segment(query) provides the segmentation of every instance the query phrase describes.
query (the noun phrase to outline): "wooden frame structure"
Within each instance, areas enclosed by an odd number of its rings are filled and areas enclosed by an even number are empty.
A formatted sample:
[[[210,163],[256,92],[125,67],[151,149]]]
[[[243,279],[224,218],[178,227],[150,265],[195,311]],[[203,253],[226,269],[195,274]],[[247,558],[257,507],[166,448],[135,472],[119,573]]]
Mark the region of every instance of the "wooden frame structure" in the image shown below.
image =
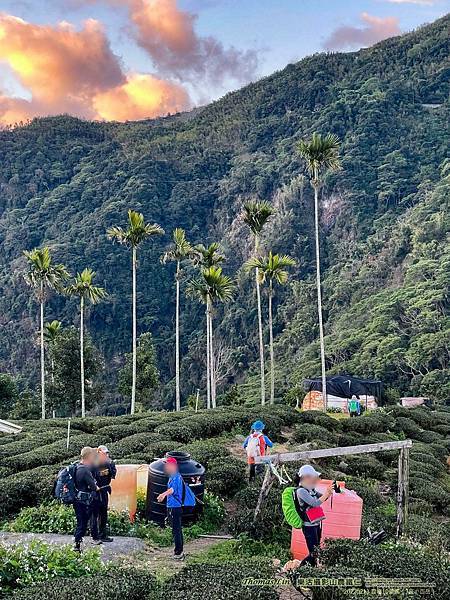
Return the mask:
[[[266,471],[254,515],[254,523],[255,523],[272,486],[275,478],[269,465],[269,462],[276,466],[295,461],[304,461],[313,459],[370,453],[399,450],[398,469],[397,512],[397,527],[396,534],[399,538],[407,524],[409,496],[409,451],[412,446],[412,439],[403,441],[383,442],[371,444],[341,447],[285,453],[281,453],[255,458],[255,464],[266,464]]]

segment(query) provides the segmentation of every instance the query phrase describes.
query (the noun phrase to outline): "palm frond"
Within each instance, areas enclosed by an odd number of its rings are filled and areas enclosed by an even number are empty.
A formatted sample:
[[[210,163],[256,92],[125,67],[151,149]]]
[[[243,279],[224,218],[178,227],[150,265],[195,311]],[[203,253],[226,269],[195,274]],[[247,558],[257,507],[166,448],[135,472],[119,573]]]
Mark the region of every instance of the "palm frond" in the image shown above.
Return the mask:
[[[321,173],[325,171],[336,171],[340,169],[341,165],[339,155],[340,142],[338,137],[334,134],[327,134],[323,136],[318,133],[313,133],[312,137],[310,141],[303,140],[299,142],[298,147],[299,154],[304,160],[311,176],[315,178]]]
[[[107,294],[106,290],[101,287],[93,285],[93,280],[96,274],[92,269],[86,267],[82,272],[77,274],[72,283],[72,284],[66,287],[66,293],[71,296],[77,296],[89,301],[93,304],[99,303],[102,299],[106,298]]]
[[[159,225],[155,223],[151,224],[146,223],[143,214],[130,209],[128,211],[128,226],[126,230],[118,226],[114,226],[107,229],[107,237],[112,240],[128,246],[137,247],[146,239],[151,236],[164,234],[163,228]]]
[[[244,264],[244,268],[246,271],[257,270],[259,283],[263,283],[269,281],[278,283],[282,285],[286,283],[288,279],[288,273],[287,269],[296,265],[295,259],[287,255],[280,255],[269,252],[268,256],[260,257],[254,257],[250,259]]]
[[[160,257],[160,261],[164,264],[170,261],[180,261],[194,256],[194,249],[190,243],[186,238],[185,230],[181,228],[176,228],[173,232],[173,242],[167,251]]]
[[[243,204],[242,215],[243,220],[254,234],[259,234],[273,213],[274,211],[272,205],[264,201],[254,201]]]
[[[26,282],[30,287],[37,288],[43,287],[57,290],[61,289],[63,282],[67,280],[70,276],[69,272],[63,264],[53,264],[51,254],[48,246],[41,249],[37,248],[30,251],[24,251],[24,255],[27,259],[28,269],[24,274],[24,278]]]

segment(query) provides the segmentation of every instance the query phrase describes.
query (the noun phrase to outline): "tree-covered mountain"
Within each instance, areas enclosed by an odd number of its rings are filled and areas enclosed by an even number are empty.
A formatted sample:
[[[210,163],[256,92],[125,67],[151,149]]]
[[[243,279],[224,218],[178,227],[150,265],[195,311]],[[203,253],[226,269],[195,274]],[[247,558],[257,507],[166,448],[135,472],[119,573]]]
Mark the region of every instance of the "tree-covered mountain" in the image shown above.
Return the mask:
[[[168,402],[173,400],[174,340],[174,266],[162,265],[159,260],[175,227],[184,228],[191,243],[220,241],[227,258],[223,270],[238,277],[236,298],[216,315],[221,385],[239,383],[241,393],[247,397],[256,386],[258,345],[253,281],[241,268],[251,251],[251,238],[238,216],[244,200],[258,198],[270,201],[277,210],[264,233],[263,248],[291,255],[298,261],[288,284],[275,297],[275,348],[277,360],[277,397],[292,392],[304,377],[320,374],[314,274],[313,194],[296,145],[315,131],[336,133],[341,141],[342,170],[327,177],[322,192],[321,236],[327,361],[330,374],[343,372],[382,379],[391,395],[414,392],[444,400],[450,397],[450,326],[449,169],[447,160],[449,111],[448,16],[430,25],[356,53],[319,54],[305,59],[195,112],[153,120],[121,124],[88,122],[65,116],[41,119],[0,133],[0,368],[38,384],[38,346],[35,342],[38,306],[22,280],[23,250],[49,244],[56,260],[75,272],[89,266],[98,272],[96,281],[110,292],[108,300],[92,309],[87,323],[96,344],[105,357],[111,390],[122,355],[130,349],[131,308],[130,253],[107,240],[106,229],[112,225],[125,225],[128,207],[143,212],[147,221],[159,223],[167,233],[144,244],[139,254],[138,287],[139,332],[151,331],[155,340],[159,366]],[[182,295],[182,397],[204,386],[204,307]],[[67,325],[77,321],[76,300],[53,297],[47,308],[47,320],[58,317]],[[188,267],[182,288],[191,275]]]

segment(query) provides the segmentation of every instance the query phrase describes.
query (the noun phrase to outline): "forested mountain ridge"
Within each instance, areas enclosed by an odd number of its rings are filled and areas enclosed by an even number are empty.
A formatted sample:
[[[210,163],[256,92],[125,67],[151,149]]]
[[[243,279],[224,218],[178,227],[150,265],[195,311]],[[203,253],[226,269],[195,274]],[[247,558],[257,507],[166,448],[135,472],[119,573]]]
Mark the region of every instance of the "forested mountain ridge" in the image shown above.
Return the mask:
[[[448,16],[427,27],[355,53],[311,56],[189,115],[127,124],[85,122],[66,116],[35,120],[31,124],[0,133],[0,369],[34,379],[37,369],[38,349],[29,342],[37,327],[37,305],[22,281],[22,250],[48,243],[57,259],[74,271],[90,266],[98,272],[98,282],[110,292],[109,300],[90,311],[89,327],[112,372],[116,357],[130,349],[130,254],[107,240],[106,227],[125,223],[127,207],[139,210],[165,228],[166,235],[143,246],[140,254],[138,303],[140,331],[153,331],[163,380],[168,382],[173,374],[173,269],[158,262],[174,227],[184,227],[192,243],[220,240],[228,257],[223,269],[234,274],[250,254],[250,237],[237,216],[244,199],[257,197],[271,201],[278,210],[264,236],[264,248],[293,255],[298,263],[289,286],[277,294],[276,351],[279,366],[277,392],[280,397],[305,377],[319,373],[314,283],[312,194],[295,144],[315,131],[336,133],[341,139],[342,171],[327,178],[322,193],[322,251],[327,359],[330,370],[380,378],[396,393],[412,392],[449,398],[449,279],[450,271],[447,151],[448,147]],[[251,375],[257,351],[255,303],[249,278],[239,270],[237,298],[223,312],[218,334],[230,368],[223,382],[248,383],[240,388],[246,393],[253,388]],[[202,385],[203,307],[183,299],[182,327],[183,359],[182,380],[184,397]],[[60,318],[66,323],[76,322],[76,301],[53,298],[47,309],[47,319]]]

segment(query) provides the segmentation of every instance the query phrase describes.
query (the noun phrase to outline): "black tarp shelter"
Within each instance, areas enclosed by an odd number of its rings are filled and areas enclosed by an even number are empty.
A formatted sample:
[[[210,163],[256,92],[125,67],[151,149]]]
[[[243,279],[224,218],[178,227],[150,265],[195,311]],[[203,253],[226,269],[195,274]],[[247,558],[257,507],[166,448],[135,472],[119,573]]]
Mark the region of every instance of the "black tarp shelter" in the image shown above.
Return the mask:
[[[358,397],[371,395],[380,400],[382,393],[382,382],[377,380],[369,380],[345,375],[326,377],[327,387],[327,394],[333,395],[343,398],[350,398],[354,395]],[[322,378],[315,378],[313,379],[305,379],[304,384],[305,388],[308,392],[313,391],[318,391],[322,392]]]

